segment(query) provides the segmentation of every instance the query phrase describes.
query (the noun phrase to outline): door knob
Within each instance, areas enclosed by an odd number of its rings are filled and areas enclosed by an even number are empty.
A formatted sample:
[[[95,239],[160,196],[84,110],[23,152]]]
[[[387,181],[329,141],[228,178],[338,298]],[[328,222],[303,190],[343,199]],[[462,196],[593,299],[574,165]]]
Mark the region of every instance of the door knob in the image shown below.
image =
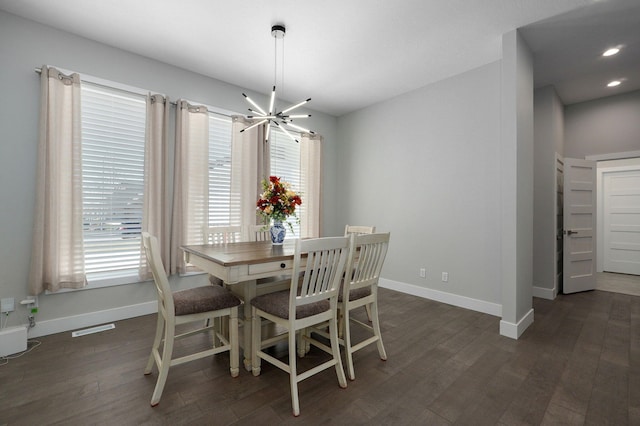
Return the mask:
[[[566,233],[568,235],[576,234],[579,232],[577,231],[567,230]]]

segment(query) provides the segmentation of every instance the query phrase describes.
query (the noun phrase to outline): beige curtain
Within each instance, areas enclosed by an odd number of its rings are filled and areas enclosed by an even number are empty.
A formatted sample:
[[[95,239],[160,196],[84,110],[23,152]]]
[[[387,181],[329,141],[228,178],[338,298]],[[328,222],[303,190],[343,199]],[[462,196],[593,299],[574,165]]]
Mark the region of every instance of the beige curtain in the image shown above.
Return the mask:
[[[203,244],[202,229],[208,222],[208,146],[209,132],[207,107],[201,106],[194,106],[183,100],[177,102],[176,121],[175,161],[174,170],[174,195],[170,258],[170,274],[191,272],[198,269],[186,266],[180,246],[187,244]]]
[[[161,257],[167,273],[169,272],[170,262],[169,230],[167,205],[168,147],[167,137],[169,105],[169,100],[160,94],[153,95],[149,94],[146,98],[147,108],[145,142],[144,190],[142,230],[156,236],[160,245]],[[148,279],[152,277],[141,242],[141,259],[139,274],[141,280]]]
[[[80,91],[80,78],[78,74],[64,75],[54,68],[43,66],[41,73],[41,102],[39,124],[38,159],[36,190],[36,203],[29,277],[29,294],[36,295],[46,290],[54,292],[62,288],[83,288],[86,284],[83,243],[81,138]]]
[[[300,143],[300,157],[301,179],[302,187],[301,189],[303,202],[302,207],[303,213],[300,218],[300,232],[302,238],[309,238],[320,237],[322,233],[321,225],[322,219],[322,136],[302,133]]]
[[[253,123],[241,116],[232,116],[232,174],[231,183],[232,205],[232,217],[240,217],[240,225],[246,228],[257,223],[256,204],[259,195],[262,191],[261,186],[261,180],[269,175],[269,149],[264,139],[264,126],[258,126],[248,131],[242,132],[240,131]]]

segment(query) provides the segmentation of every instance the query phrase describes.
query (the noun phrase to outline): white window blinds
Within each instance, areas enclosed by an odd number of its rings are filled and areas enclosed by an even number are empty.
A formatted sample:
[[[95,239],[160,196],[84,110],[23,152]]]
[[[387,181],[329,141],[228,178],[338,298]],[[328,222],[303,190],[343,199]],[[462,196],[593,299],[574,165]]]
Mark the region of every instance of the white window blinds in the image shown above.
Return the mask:
[[[232,158],[231,138],[232,132],[232,119],[224,116],[209,112],[209,226],[240,225],[240,215],[238,209],[238,203],[231,200],[231,180]]]
[[[296,192],[300,193],[302,186],[300,168],[300,145],[294,141],[288,136],[282,132],[272,129],[271,132],[270,148],[271,162],[271,174],[279,177],[283,180],[289,182]],[[293,238],[300,238],[300,227],[295,218],[289,217],[288,221],[293,227],[294,233]],[[305,195],[303,192],[301,196],[303,203],[296,209],[296,213],[299,219],[304,215],[305,207]]]
[[[82,121],[83,227],[85,254],[85,266],[88,279],[103,279],[137,275],[141,252],[140,236],[142,219],[144,174],[145,123],[146,105],[144,96],[83,82],[82,91]]]

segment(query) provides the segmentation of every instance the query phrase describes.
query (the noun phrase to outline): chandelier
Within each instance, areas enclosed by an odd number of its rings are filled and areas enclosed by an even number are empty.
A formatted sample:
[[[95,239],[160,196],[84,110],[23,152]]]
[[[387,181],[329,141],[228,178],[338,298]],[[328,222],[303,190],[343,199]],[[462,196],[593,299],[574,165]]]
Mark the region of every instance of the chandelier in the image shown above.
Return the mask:
[[[247,115],[247,119],[255,122],[240,131],[243,132],[264,124],[267,124],[265,135],[265,141],[269,140],[272,126],[279,129],[293,140],[299,142],[287,128],[306,133],[315,134],[314,132],[293,123],[293,120],[311,117],[311,114],[292,114],[296,109],[310,101],[311,97],[305,100],[279,111],[275,105],[276,97],[277,52],[275,52],[274,69],[274,81],[269,104],[268,112],[261,107],[244,93],[242,93],[243,97],[256,109],[248,108],[252,115]],[[275,40],[275,46],[274,50],[277,50],[277,39],[284,39],[286,28],[282,25],[274,25],[271,29],[271,33]]]

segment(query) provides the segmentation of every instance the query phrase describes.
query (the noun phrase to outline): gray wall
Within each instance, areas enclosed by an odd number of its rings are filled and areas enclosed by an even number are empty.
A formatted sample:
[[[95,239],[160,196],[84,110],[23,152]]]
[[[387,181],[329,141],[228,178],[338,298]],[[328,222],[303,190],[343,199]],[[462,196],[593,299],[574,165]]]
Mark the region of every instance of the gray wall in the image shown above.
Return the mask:
[[[336,194],[336,205],[343,223],[376,225],[380,231],[390,231],[392,236],[383,276],[391,280],[489,302],[500,304],[500,62],[496,62],[422,88],[339,118],[338,133],[340,137],[338,163],[339,180],[345,190]],[[427,279],[420,278],[418,272],[422,266],[427,269]],[[441,281],[442,271],[450,272],[448,284]]]
[[[556,154],[562,156],[563,148],[564,121],[563,106],[555,90],[551,85],[535,91],[534,96],[534,225],[533,276],[534,296],[553,299],[557,293],[555,286],[556,226],[555,208],[556,202],[556,183],[555,178]]]
[[[516,338],[533,322],[532,297],[533,220],[533,62],[530,50],[516,29],[503,35],[502,39],[501,100],[501,142],[500,146],[501,192],[501,274],[502,308],[501,334]]]
[[[13,297],[18,301],[26,296],[28,269],[30,259],[36,168],[37,125],[39,106],[39,77],[33,69],[44,64],[52,65],[120,83],[166,94],[173,100],[180,97],[235,111],[245,111],[247,106],[241,95],[244,89],[63,32],[0,11],[0,92],[3,96],[0,105],[0,233],[0,298]],[[41,296],[37,321],[42,322],[97,311],[110,310],[155,300],[155,294],[149,282],[101,289],[88,290]],[[336,118],[314,111],[309,126],[324,136],[325,193],[330,200],[335,192],[336,178],[332,171],[336,161]],[[324,229],[329,235],[341,234],[344,224],[336,222],[336,209],[325,208]],[[192,286],[205,280],[203,275],[186,279],[172,277],[173,285],[177,288]],[[9,316],[9,325],[26,324],[26,311],[19,305],[18,312]]]
[[[640,90],[628,93],[570,105],[565,107],[565,157],[574,158],[583,158],[588,155],[596,155],[640,150]]]

